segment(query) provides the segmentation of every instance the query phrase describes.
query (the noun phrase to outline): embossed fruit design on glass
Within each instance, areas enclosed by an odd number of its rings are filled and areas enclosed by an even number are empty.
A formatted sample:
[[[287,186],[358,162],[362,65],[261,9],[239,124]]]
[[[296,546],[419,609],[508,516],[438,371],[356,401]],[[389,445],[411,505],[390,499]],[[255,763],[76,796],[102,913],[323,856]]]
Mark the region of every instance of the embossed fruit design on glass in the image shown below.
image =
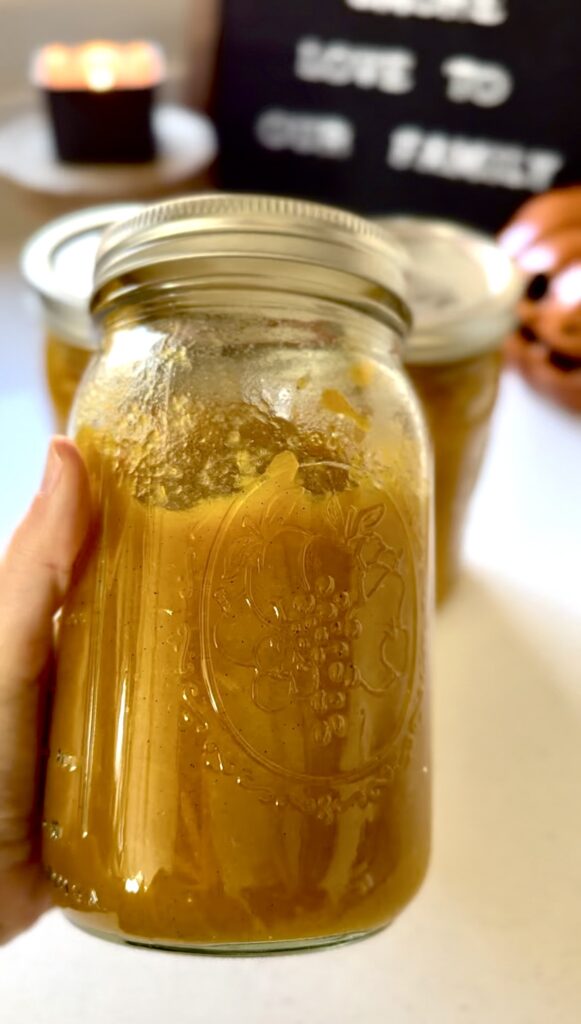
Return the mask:
[[[226,952],[264,952],[346,941],[385,927],[409,902],[425,875],[429,845],[429,766],[427,713],[431,479],[423,420],[401,369],[399,351],[407,323],[398,250],[380,228],[331,208],[270,198],[217,196],[163,203],[106,234],[98,261],[93,306],[103,332],[102,353],[87,372],[78,398],[73,430],[89,466],[96,508],[95,528],[62,616],[45,804],[44,859],[56,898],[76,923],[97,934],[159,947]]]

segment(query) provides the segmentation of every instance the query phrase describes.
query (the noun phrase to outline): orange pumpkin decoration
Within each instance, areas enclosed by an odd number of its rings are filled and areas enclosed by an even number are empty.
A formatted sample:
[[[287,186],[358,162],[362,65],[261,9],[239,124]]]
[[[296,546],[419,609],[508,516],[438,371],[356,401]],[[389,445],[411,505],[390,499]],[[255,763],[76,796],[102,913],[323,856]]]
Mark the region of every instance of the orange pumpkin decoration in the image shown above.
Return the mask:
[[[526,274],[527,288],[518,308],[520,326],[507,340],[506,355],[509,362],[516,366],[536,389],[572,410],[581,411],[581,185],[552,191],[531,199],[520,208],[500,235],[500,242]]]

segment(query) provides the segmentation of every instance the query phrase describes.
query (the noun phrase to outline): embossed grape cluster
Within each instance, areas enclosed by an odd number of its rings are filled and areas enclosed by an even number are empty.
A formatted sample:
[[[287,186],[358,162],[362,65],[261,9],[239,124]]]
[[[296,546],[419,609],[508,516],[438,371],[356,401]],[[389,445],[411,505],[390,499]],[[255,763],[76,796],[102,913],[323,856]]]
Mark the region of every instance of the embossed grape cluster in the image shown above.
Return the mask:
[[[329,745],[334,737],[343,738],[347,731],[347,720],[344,713],[347,703],[347,690],[355,684],[357,678],[352,659],[352,640],[361,635],[361,623],[353,614],[351,598],[347,591],[338,591],[333,576],[321,575],[315,580],[314,592],[295,596],[293,603],[293,611],[299,618],[293,620],[292,627],[295,634],[295,641],[302,660],[311,666],[316,687],[310,699],[310,704],[317,717],[312,732],[312,741],[323,746]]]

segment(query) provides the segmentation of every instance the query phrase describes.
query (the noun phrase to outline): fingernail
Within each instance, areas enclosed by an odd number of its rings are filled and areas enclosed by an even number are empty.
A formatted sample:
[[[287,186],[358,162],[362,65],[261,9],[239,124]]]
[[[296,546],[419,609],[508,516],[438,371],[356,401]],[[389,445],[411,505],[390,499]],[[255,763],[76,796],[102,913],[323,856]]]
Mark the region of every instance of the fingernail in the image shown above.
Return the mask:
[[[48,453],[43,477],[40,489],[40,493],[46,496],[50,496],[54,491],[61,475],[63,463],[58,451],[55,441],[53,440],[50,445]]]

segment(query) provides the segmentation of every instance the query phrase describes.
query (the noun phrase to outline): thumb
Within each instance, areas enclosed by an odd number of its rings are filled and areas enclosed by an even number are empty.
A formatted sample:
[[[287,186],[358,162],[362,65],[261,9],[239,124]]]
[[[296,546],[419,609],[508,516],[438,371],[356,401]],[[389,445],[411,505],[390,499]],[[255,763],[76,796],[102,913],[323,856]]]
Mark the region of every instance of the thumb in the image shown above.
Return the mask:
[[[0,871],[21,863],[31,856],[34,834],[38,779],[39,745],[42,732],[43,688],[52,649],[53,616],[60,606],[70,583],[74,563],[88,529],[90,514],[90,494],[86,470],[79,452],[71,441],[57,436],[51,443],[41,488],[10,544],[0,569]]]

